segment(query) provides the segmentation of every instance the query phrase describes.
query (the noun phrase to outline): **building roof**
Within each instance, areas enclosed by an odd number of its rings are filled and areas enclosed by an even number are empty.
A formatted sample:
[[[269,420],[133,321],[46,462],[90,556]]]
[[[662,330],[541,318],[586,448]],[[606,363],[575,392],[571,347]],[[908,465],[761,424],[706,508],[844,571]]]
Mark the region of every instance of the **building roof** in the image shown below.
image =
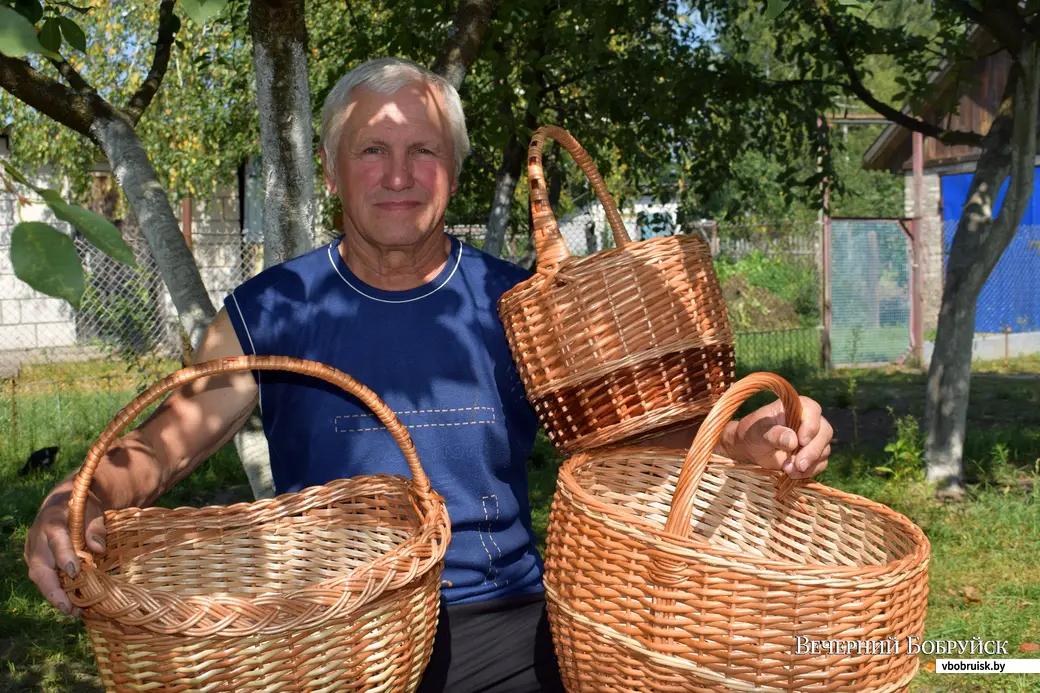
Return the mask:
[[[863,158],[863,165],[865,169],[883,170],[893,168],[892,162],[906,144],[912,133],[909,129],[891,122],[866,151]],[[930,83],[939,87],[936,91],[937,99],[947,95],[950,89],[954,88],[957,74],[952,63],[945,59],[930,79]],[[976,26],[973,30],[970,38],[979,49],[980,55],[995,47],[995,41],[980,27]],[[901,111],[911,116],[909,106],[904,105]]]

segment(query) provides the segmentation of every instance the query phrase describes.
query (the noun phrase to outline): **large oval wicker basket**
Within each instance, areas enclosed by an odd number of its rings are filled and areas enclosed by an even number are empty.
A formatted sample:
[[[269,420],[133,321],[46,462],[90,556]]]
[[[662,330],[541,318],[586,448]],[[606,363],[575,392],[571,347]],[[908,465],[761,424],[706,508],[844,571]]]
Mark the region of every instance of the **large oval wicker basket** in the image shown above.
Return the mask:
[[[537,274],[503,294],[497,307],[527,395],[551,441],[563,453],[646,437],[703,417],[734,377],[733,337],[708,245],[697,235],[674,236],[631,242],[616,206],[588,154],[566,131],[554,126],[539,127],[529,147],[528,174],[534,240],[537,252]],[[571,153],[590,181],[606,213],[617,247],[584,257],[570,255],[548,201],[540,154],[548,136],[553,138]]]
[[[904,691],[918,669],[918,657],[908,652],[908,637],[922,635],[928,590],[929,543],[921,530],[905,517],[880,504],[811,481],[778,502],[775,491],[780,474],[716,457],[708,461],[721,431],[743,400],[764,387],[780,394],[786,412],[798,414],[798,396],[780,376],[756,373],[733,385],[707,417],[688,453],[656,447],[624,447],[579,454],[565,461],[560,473],[548,528],[545,581],[550,622],[564,682],[571,693],[746,691]]]
[[[343,373],[325,365],[286,357],[249,356],[205,362],[174,373],[138,396],[118,414],[91,449],[74,483],[68,526],[83,567],[75,579],[64,578],[72,602],[81,608],[102,679],[107,691],[287,692],[292,691],[412,691],[417,687],[430,656],[439,613],[441,564],[451,534],[444,500],[431,489],[407,430],[375,394]],[[84,507],[94,470],[119,433],[147,407],[172,390],[199,378],[246,370],[283,370],[320,378],[355,396],[375,413],[403,452],[413,478],[382,474],[355,477],[264,500],[225,507],[128,509],[106,512],[107,551],[98,557],[84,549]]]

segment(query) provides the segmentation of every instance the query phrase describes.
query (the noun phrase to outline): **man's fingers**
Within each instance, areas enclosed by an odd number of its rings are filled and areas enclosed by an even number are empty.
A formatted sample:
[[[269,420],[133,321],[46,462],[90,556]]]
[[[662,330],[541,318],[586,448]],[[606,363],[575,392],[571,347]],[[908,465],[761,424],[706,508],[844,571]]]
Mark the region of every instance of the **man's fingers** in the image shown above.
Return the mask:
[[[76,577],[79,569],[79,562],[72,545],[71,538],[66,527],[60,526],[50,526],[45,531],[50,549],[54,556],[57,567],[65,572],[70,577]]]
[[[36,585],[40,592],[51,605],[66,614],[73,615],[73,609],[67,595],[61,585],[57,573],[53,567],[48,567],[39,562],[29,567],[29,577]]]
[[[105,525],[103,515],[96,513],[93,519],[88,520],[86,530],[86,544],[88,549],[96,553],[102,553],[106,550],[107,534],[107,529]]]
[[[814,400],[803,396],[800,398],[802,406],[802,422],[799,428],[798,435],[798,442],[803,446],[809,445],[819,434],[822,420],[822,410],[820,405]]]
[[[812,441],[797,452],[794,457],[795,461],[789,472],[792,478],[805,478],[817,474],[824,468],[831,451],[830,442],[833,432],[830,425],[826,420],[822,420],[819,433]]]
[[[782,425],[774,425],[763,434],[763,440],[775,449],[784,451],[788,453],[794,452],[798,445],[798,439],[794,431],[787,427]]]

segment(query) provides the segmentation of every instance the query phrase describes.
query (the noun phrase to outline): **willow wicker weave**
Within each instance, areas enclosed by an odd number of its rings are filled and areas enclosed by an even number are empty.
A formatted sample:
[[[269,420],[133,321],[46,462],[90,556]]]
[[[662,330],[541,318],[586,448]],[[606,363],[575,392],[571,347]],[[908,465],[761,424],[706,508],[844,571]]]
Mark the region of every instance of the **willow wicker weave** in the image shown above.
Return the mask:
[[[904,691],[919,667],[916,655],[908,654],[906,638],[923,634],[930,546],[922,531],[905,517],[877,503],[812,482],[782,501],[775,500],[776,473],[716,457],[708,460],[724,426],[744,399],[764,387],[780,394],[787,412],[797,409],[797,395],[781,377],[757,373],[734,384],[704,421],[689,453],[654,447],[613,448],[574,455],[561,468],[548,529],[545,584],[552,634],[567,690],[573,693],[744,691]],[[819,643],[814,655],[808,641],[873,641],[848,654]]]
[[[503,294],[497,307],[527,395],[551,441],[561,453],[584,450],[624,440],[630,441],[690,423],[705,414],[734,377],[733,336],[707,244],[699,236],[685,235],[630,242],[618,210],[588,154],[566,131],[552,125],[538,128],[529,147],[528,174],[534,239],[538,257],[536,275]],[[584,257],[570,256],[548,202],[540,151],[550,136],[570,152],[590,181],[604,209],[617,247]]]
[[[451,536],[444,500],[431,489],[407,430],[377,396],[345,374],[322,364],[283,357],[248,356],[206,362],[177,372],[148,389],[124,408],[92,447],[75,481],[68,526],[83,567],[75,579],[64,578],[71,601],[82,609],[105,690],[121,692],[154,690],[223,692],[414,691],[429,660],[438,618],[442,559]],[[357,397],[372,410],[396,441],[409,465],[412,479],[386,474],[360,476],[266,500],[223,507],[106,511],[107,551],[99,558],[84,549],[84,508],[91,480],[98,463],[122,430],[148,406],[168,392],[198,378],[246,370],[284,370],[321,378]]]

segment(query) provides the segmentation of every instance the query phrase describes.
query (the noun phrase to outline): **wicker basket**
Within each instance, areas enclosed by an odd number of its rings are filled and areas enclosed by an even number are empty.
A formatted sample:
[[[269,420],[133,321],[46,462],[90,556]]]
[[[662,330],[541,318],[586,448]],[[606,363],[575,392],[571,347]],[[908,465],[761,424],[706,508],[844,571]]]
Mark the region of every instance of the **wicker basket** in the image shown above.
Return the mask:
[[[797,395],[781,377],[755,373],[732,386],[705,420],[688,454],[662,448],[616,448],[579,454],[566,461],[561,469],[548,528],[545,583],[551,628],[564,682],[571,693],[638,691],[648,693],[708,691],[904,691],[919,668],[917,656],[908,653],[908,637],[922,635],[928,590],[929,543],[921,530],[905,517],[880,504],[811,481],[780,503],[774,493],[779,474],[718,458],[708,459],[725,425],[742,401],[764,387],[780,394],[787,412],[797,411]]]
[[[713,269],[709,247],[698,235],[672,236],[631,243],[617,208],[588,154],[566,131],[552,125],[537,129],[529,149],[528,178],[538,274],[503,294],[497,307],[529,399],[551,441],[561,453],[584,450],[624,440],[631,441],[690,423],[705,415],[734,377],[733,339],[719,283]],[[617,247],[584,257],[570,256],[548,202],[540,152],[550,136],[570,151],[590,181],[604,209]]]
[[[451,535],[444,500],[430,488],[407,430],[375,394],[343,373],[322,364],[284,357],[247,356],[206,362],[177,372],[148,389],[123,409],[94,444],[77,476],[70,504],[69,529],[82,566],[77,578],[64,580],[72,602],[81,608],[106,691],[286,692],[291,691],[413,691],[429,661],[438,618],[442,559]],[[148,406],[173,389],[203,377],[245,370],[282,370],[318,377],[356,396],[376,414],[405,454],[413,479],[383,474],[356,477],[265,500],[222,507],[106,511],[107,551],[98,557],[84,549],[84,507],[94,470],[119,433]]]

